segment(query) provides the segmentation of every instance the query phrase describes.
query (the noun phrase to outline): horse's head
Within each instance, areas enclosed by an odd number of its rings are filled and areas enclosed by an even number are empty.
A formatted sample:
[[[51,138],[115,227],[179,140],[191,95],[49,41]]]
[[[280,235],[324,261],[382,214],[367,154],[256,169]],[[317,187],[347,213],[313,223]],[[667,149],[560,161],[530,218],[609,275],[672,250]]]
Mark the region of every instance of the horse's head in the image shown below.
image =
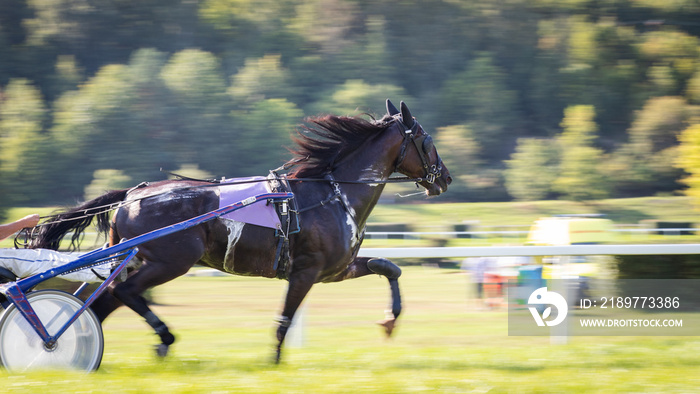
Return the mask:
[[[395,167],[395,171],[412,178],[420,178],[419,184],[425,188],[428,195],[438,195],[447,190],[448,186],[452,181],[448,170],[439,155],[431,137],[412,116],[403,100],[400,104],[400,112],[388,99],[386,103],[388,115],[394,118],[397,129],[403,139],[400,148]]]

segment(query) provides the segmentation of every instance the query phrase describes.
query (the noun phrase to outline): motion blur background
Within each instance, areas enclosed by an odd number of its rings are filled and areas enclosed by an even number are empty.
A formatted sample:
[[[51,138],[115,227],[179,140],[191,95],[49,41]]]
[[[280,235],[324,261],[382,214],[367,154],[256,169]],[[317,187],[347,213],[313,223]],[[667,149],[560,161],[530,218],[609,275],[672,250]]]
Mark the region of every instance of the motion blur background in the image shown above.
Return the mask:
[[[672,221],[672,227],[698,227],[692,199],[700,195],[700,3],[696,0],[174,0],[0,0],[0,219],[7,220],[96,196],[108,190],[166,178],[159,168],[196,177],[264,175],[289,159],[290,134],[305,117],[323,114],[383,116],[385,98],[406,102],[434,141],[454,179],[449,191],[428,203],[380,204],[371,219],[377,231],[425,231],[422,239],[369,238],[364,246],[445,246],[523,244],[530,224],[543,215],[601,213],[635,232],[639,221]],[[179,279],[155,291],[155,299],[181,339],[172,357],[159,363],[152,360],[152,331],[125,307],[106,322],[106,353],[101,372],[87,376],[59,371],[15,376],[0,370],[9,391],[33,393],[49,383],[53,392],[103,391],[107,388],[136,392],[290,391],[379,392],[548,391],[697,391],[698,338],[624,337],[572,338],[568,346],[550,346],[548,338],[507,337],[505,310],[475,308],[473,280],[453,261],[404,261],[403,290],[406,307],[397,339],[385,341],[370,327],[386,304],[387,284],[375,277],[315,288],[308,302],[308,340],[303,348],[288,351],[288,364],[273,369],[266,358],[272,349],[272,321],[284,290],[283,282],[236,277]],[[700,278],[700,259],[695,256],[606,259],[605,267],[622,277]],[[628,243],[669,243],[666,232],[618,233]],[[476,229],[492,232],[443,238],[430,232]],[[697,231],[675,232],[671,241],[699,242]],[[390,188],[381,202],[395,202]]]
[[[406,101],[426,130],[434,134],[439,150],[456,181],[442,201],[489,201],[559,199],[576,200],[677,194],[699,182],[693,176],[700,168],[699,150],[700,58],[700,5],[694,0],[567,0],[465,1],[229,0],[175,1],[153,0],[2,0],[0,10],[0,208],[68,204],[112,189],[165,178],[159,169],[206,177],[263,175],[288,159],[289,135],[305,117],[324,113],[383,116],[385,98]]]

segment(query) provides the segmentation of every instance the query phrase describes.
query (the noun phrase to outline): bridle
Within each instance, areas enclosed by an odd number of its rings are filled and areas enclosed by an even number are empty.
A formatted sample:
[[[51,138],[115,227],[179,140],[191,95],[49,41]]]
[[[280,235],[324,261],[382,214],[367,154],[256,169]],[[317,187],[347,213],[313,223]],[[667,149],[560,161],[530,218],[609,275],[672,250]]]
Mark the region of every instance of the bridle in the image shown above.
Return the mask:
[[[421,161],[425,174],[423,178],[428,184],[433,184],[437,178],[442,177],[442,172],[441,160],[438,154],[436,164],[430,164],[428,157],[434,146],[432,137],[423,130],[423,135],[417,135],[421,127],[414,118],[412,127],[407,127],[399,115],[393,115],[394,119],[404,130],[399,132],[403,134],[403,140],[395,168],[395,172],[400,172],[398,171],[406,157],[409,145],[412,144],[416,149]]]

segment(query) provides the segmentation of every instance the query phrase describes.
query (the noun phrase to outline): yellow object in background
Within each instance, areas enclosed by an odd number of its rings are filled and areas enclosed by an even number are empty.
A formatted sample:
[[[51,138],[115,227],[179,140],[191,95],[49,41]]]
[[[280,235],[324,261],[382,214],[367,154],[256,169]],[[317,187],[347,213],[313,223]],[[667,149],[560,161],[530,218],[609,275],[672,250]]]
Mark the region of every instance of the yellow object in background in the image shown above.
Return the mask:
[[[526,244],[531,245],[553,246],[558,245],[589,244],[593,244],[614,242],[614,232],[612,232],[613,224],[611,220],[599,218],[559,217],[540,218],[534,223],[530,230]]]

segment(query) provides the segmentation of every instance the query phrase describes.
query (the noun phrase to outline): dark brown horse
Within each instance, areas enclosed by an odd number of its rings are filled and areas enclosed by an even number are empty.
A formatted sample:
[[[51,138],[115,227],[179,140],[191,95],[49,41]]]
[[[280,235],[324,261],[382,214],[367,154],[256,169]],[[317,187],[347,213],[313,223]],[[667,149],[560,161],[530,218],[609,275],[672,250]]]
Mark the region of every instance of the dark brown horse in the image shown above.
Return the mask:
[[[289,257],[283,277],[289,281],[286,297],[278,324],[276,361],[279,361],[281,347],[294,314],[314,283],[335,282],[377,273],[388,278],[392,295],[392,316],[384,323],[389,335],[402,308],[397,280],[402,271],[387,259],[357,256],[367,220],[392,172],[400,172],[423,186],[428,195],[438,195],[447,190],[451,178],[429,136],[415,120],[402,101],[400,112],[387,100],[387,114],[380,120],[331,116],[312,118],[297,132],[295,158],[289,161],[288,181],[294,196],[301,230],[285,238],[285,248],[281,247],[279,233],[274,229],[222,219],[216,219],[198,226],[142,244],[138,256],[143,264],[99,299],[91,308],[102,321],[122,303],[142,316],[160,337],[159,354],[164,356],[175,339],[166,326],[151,310],[141,295],[144,291],[185,274],[193,265],[198,264],[233,274],[273,278],[280,275],[276,263],[282,254]],[[180,180],[159,182],[143,187],[111,192],[48,220],[31,247],[55,248],[68,230],[79,234],[93,218],[84,216],[87,211],[120,202],[111,224],[110,244],[214,210],[218,207],[220,197],[216,189],[203,181]],[[108,223],[107,213],[97,215],[103,231]]]

